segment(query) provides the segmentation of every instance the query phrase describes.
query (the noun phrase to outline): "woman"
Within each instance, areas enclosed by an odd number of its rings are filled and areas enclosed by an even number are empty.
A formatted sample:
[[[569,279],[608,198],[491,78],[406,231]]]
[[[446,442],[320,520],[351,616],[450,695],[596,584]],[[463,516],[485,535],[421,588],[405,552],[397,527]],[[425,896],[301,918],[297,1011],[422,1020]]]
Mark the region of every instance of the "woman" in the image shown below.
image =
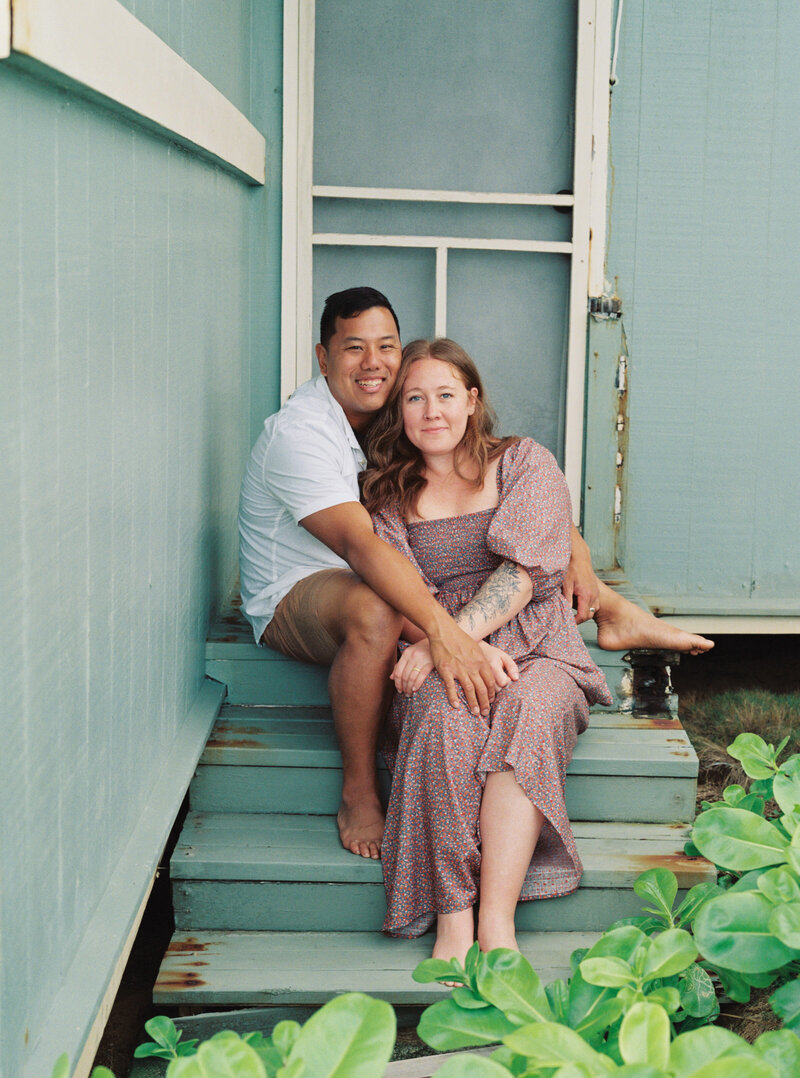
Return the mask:
[[[516,947],[514,917],[517,900],[563,895],[577,888],[582,870],[564,806],[565,771],[579,733],[586,728],[590,703],[612,703],[604,679],[585,649],[559,585],[570,557],[570,504],[566,483],[551,454],[530,439],[496,438],[478,372],[464,350],[448,339],[409,343],[388,405],[370,432],[369,457],[373,463],[363,478],[363,500],[373,516],[376,533],[404,553],[416,566],[440,602],[475,640],[483,641],[500,687],[488,718],[449,705],[443,683],[432,667],[428,645],[414,625],[405,625],[406,646],[392,675],[397,689],[383,753],[394,775],[382,853],[388,905],[384,931],[404,938],[420,935],[437,920],[434,957],[463,959],[474,938],[473,908],[480,894],[477,932],[481,948]]]

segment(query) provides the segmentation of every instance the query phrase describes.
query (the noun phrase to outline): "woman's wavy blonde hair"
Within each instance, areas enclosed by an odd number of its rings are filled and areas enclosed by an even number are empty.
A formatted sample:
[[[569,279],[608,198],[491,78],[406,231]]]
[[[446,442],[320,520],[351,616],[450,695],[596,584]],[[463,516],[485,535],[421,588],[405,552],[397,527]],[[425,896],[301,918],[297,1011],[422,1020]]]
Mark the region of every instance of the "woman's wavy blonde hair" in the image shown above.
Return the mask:
[[[437,338],[433,340],[417,339],[406,345],[397,377],[384,409],[371,426],[367,435],[365,448],[370,464],[361,477],[362,501],[371,514],[395,502],[403,518],[414,514],[419,497],[425,485],[422,454],[405,436],[402,412],[402,391],[411,365],[419,359],[431,358],[450,364],[468,390],[478,389],[474,412],[468,419],[466,430],[461,443],[461,464],[465,460],[474,462],[479,468],[474,484],[478,490],[482,487],[489,463],[518,439],[513,437],[499,438],[494,435],[495,415],[486,398],[478,371],[470,356],[455,342],[447,338]],[[456,474],[466,479],[459,470],[456,462]]]

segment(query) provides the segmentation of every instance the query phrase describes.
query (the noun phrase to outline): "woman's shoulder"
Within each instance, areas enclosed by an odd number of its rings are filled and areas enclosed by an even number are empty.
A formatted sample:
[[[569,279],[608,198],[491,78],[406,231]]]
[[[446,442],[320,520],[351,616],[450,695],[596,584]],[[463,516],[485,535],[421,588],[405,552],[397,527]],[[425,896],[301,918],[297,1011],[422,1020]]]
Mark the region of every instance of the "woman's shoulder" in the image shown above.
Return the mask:
[[[523,437],[517,439],[508,446],[503,454],[502,463],[504,475],[511,474],[514,470],[541,467],[549,468],[558,466],[554,456],[548,449],[529,437]]]

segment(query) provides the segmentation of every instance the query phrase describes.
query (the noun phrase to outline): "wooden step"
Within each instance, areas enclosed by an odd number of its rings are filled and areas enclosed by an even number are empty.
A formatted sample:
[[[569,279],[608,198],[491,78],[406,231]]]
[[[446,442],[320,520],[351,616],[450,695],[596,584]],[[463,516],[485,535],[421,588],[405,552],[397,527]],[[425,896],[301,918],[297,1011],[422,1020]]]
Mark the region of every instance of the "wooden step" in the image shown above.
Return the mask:
[[[354,856],[341,848],[334,817],[320,816],[190,813],[170,864],[177,929],[379,932],[386,913],[381,863]],[[566,897],[520,903],[516,920],[520,929],[545,931],[556,924],[561,931],[600,931],[617,918],[638,915],[642,902],[630,888],[639,874],[651,867],[667,867],[676,873],[681,891],[714,877],[713,866],[704,860],[686,858],[682,851],[690,829],[688,825],[575,823],[574,831],[584,870],[579,890]]]
[[[349,991],[361,991],[396,1004],[427,1004],[445,996],[448,990],[438,985],[418,985],[410,976],[417,964],[430,955],[433,939],[431,933],[414,940],[400,940],[368,932],[191,932],[176,932],[164,957],[154,989],[154,1004],[193,1006],[251,1004],[320,1004],[338,994]],[[597,938],[596,932],[521,932],[518,937],[520,948],[546,983],[570,974],[569,957],[574,950],[591,946]]]
[[[191,809],[204,812],[264,812],[333,815],[338,807],[340,791],[340,758],[327,709],[245,708],[227,705],[222,710],[190,788]],[[568,770],[566,792],[567,808],[571,819],[659,822],[692,821],[698,761],[688,738],[675,718],[640,718],[626,713],[595,714],[589,729],[579,739]],[[388,773],[380,769],[384,792],[388,792]]]
[[[228,702],[234,704],[310,705],[327,705],[327,668],[294,661],[269,648],[256,646],[251,628],[238,610],[233,609],[219,617],[211,627],[206,644],[206,674],[227,686]],[[589,622],[579,628],[592,658],[602,670],[618,705],[631,700],[630,668],[622,659],[623,653],[605,651],[597,647],[595,622]]]

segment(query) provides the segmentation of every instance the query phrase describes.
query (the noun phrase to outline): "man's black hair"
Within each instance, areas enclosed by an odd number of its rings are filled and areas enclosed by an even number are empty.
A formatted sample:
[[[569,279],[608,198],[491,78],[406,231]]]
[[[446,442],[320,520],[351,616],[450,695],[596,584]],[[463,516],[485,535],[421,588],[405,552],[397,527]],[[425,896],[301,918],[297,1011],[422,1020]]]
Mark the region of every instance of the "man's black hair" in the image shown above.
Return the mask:
[[[365,286],[361,286],[348,289],[332,294],[326,299],[320,323],[320,343],[327,350],[331,337],[335,334],[337,318],[350,319],[374,307],[386,308],[393,315],[399,338],[400,332],[399,321],[391,304],[385,295],[375,289]]]

